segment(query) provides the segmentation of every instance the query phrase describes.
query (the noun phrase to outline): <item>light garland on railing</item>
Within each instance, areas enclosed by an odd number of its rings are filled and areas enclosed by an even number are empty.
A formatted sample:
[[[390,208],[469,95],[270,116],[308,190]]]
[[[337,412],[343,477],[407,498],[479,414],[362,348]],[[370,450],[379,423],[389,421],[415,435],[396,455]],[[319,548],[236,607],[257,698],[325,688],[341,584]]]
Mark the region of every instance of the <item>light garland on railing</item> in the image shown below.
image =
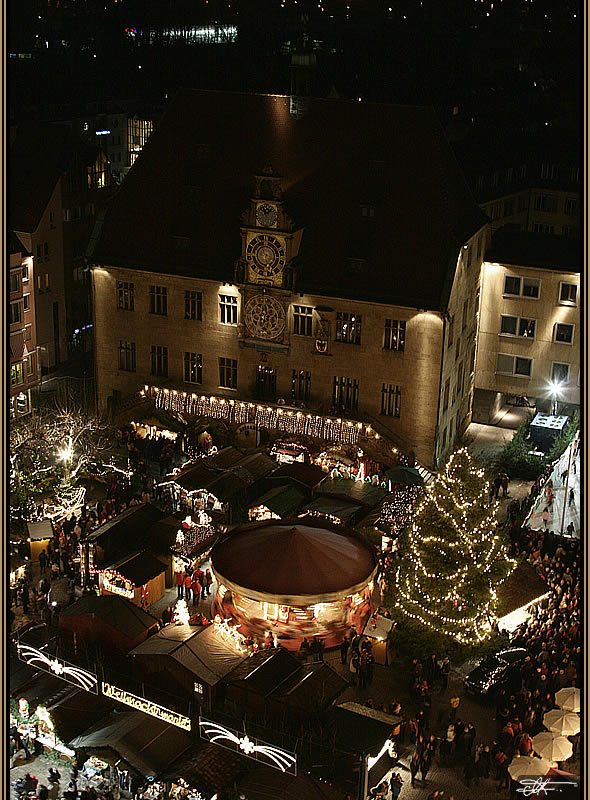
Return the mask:
[[[261,427],[342,443],[357,444],[360,435],[379,440],[379,434],[374,431],[371,426],[363,423],[290,410],[277,406],[258,404],[213,396],[204,395],[146,385],[140,392],[140,396],[154,399],[156,407],[179,413],[223,419],[230,423],[239,423],[253,422]]]
[[[517,562],[506,555],[500,536],[496,533],[495,504],[477,525],[471,518],[475,510],[484,506],[488,497],[489,484],[485,479],[483,471],[473,468],[467,450],[463,449],[453,454],[446,465],[444,475],[437,476],[432,485],[427,488],[414,513],[414,520],[409,531],[409,552],[394,572],[396,606],[404,616],[449,636],[464,644],[471,644],[482,641],[490,635],[497,593],[496,588],[515,568]],[[487,575],[487,598],[471,610],[465,598],[472,580]],[[430,515],[436,520],[443,519],[449,538],[433,534],[422,536],[421,532],[431,526]],[[441,575],[440,565],[455,561],[456,567]],[[474,501],[467,496],[468,485],[472,485],[475,496]],[[498,574],[494,578],[490,574],[495,567]]]

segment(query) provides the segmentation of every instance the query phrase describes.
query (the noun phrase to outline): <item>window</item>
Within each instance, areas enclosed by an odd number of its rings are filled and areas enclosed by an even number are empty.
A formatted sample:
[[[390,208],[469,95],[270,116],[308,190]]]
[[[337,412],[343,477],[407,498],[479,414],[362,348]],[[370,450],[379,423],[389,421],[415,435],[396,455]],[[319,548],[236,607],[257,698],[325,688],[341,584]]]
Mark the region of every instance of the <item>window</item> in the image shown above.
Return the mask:
[[[499,179],[499,174],[496,170],[492,173],[491,180],[491,184],[494,188],[498,185]]]
[[[577,226],[573,226],[563,225],[562,228],[562,235],[566,238],[578,238],[578,230]]]
[[[44,260],[47,261],[49,260],[49,247],[47,242],[45,242],[44,245]]]
[[[468,245],[466,252],[466,257],[465,261],[466,269],[470,269],[472,262],[472,247]]]
[[[524,377],[531,377],[532,371],[532,359],[522,357],[498,353],[496,361],[496,373],[500,374]]]
[[[20,385],[24,383],[24,377],[23,364],[24,363],[21,362],[11,365],[10,372],[10,379],[12,387]]]
[[[537,194],[535,198],[535,209],[539,211],[549,212],[552,213],[556,213],[557,209],[557,197],[553,195]]]
[[[21,270],[22,282],[24,283],[29,281],[29,265],[25,263],[25,264],[22,265]]]
[[[447,347],[449,348],[452,346],[454,337],[454,315],[450,317],[448,324],[448,332]]]
[[[450,385],[450,379],[447,379],[444,387],[443,402],[443,411],[446,411],[449,405]]]
[[[293,401],[309,401],[310,397],[310,389],[311,373],[303,370],[292,370],[292,377],[291,396]]]
[[[335,376],[333,380],[333,405],[342,410],[358,410],[358,391],[359,387],[358,380],[345,377]]]
[[[442,441],[441,446],[443,450],[446,446],[447,436],[447,427],[445,426],[443,430],[442,437]]]
[[[578,288],[576,284],[561,282],[560,285],[560,291],[559,300],[560,304],[577,306],[577,290]]]
[[[33,325],[29,324],[25,326],[24,341],[30,341],[32,338],[32,326]]]
[[[150,313],[165,316],[167,315],[167,287],[151,285],[149,290],[150,296]]]
[[[54,212],[50,211],[49,214],[50,229],[54,229],[56,228],[55,221],[55,217]]]
[[[513,178],[513,171],[514,173],[513,167],[506,167],[504,171],[504,179],[506,183],[508,183],[512,182]]]
[[[312,336],[312,326],[313,308],[299,305],[293,305],[293,333],[297,335],[308,336]]]
[[[554,330],[554,342],[571,344],[573,343],[574,325],[565,323],[556,323]]]
[[[136,346],[134,342],[124,341],[120,341],[119,354],[119,369],[123,371],[136,372]]]
[[[540,290],[540,280],[532,278],[521,278],[516,276],[506,275],[504,283],[504,295],[519,296],[530,298],[538,299]]]
[[[529,203],[528,193],[522,193],[518,195],[518,202],[517,206],[518,212],[524,212],[528,207],[528,201]]]
[[[29,376],[33,374],[33,358],[32,354],[30,354],[24,359],[25,371],[27,376]]]
[[[579,167],[572,167],[571,170],[570,174],[570,178],[573,183],[579,183],[579,171],[580,173]]]
[[[490,216],[493,221],[498,219],[501,215],[500,213],[501,211],[501,206],[499,202],[498,202],[491,204],[490,211]]]
[[[478,175],[476,179],[476,191],[478,192],[482,190],[484,185],[484,176],[482,175]]]
[[[238,300],[236,296],[219,294],[220,316],[220,321],[222,324],[237,325],[237,318]]]
[[[578,214],[578,199],[574,197],[567,197],[565,201],[565,206],[564,210],[566,215],[573,216]]]
[[[219,385],[226,388],[237,389],[237,360],[234,359],[219,357]]]
[[[515,202],[515,198],[508,198],[504,200],[503,207],[503,216],[505,217],[514,215]]]
[[[118,297],[118,308],[122,310],[134,311],[134,282],[117,281]]]
[[[558,362],[552,362],[551,379],[554,383],[562,384],[564,385],[568,384],[569,380],[570,365],[566,363]]]
[[[184,352],[184,381],[189,383],[200,384],[202,383],[202,373],[203,369],[202,364],[202,354],[190,352]]]
[[[461,397],[463,393],[463,365],[461,362],[458,369],[458,374],[456,388],[456,392],[459,397]]]
[[[536,327],[536,320],[532,319],[516,317],[516,316],[501,315],[501,335],[510,336],[515,336],[534,339]]]
[[[460,353],[460,345],[461,341],[459,337],[456,342],[455,353],[455,360],[458,360]]]
[[[168,351],[167,347],[156,345],[152,345],[151,350],[151,374],[160,377],[168,377]]]
[[[405,347],[406,321],[400,320],[393,320],[385,319],[384,341],[383,348],[389,350],[393,350],[403,352]]]
[[[533,232],[538,233],[549,235],[554,233],[554,226],[542,223],[535,222],[533,225]]]
[[[361,274],[364,270],[366,263],[365,259],[353,258],[347,258],[345,264],[346,262],[346,268],[348,273],[353,274]]]
[[[202,292],[187,290],[185,293],[185,319],[190,320],[202,320]]]
[[[25,311],[31,310],[30,309],[30,293],[27,293],[23,295],[23,307]]]
[[[41,245],[37,245],[36,248],[36,252],[37,262],[41,264],[43,260],[42,255],[42,250]]]
[[[45,273],[44,278],[44,285],[45,291],[50,291],[51,289],[51,277],[49,273]]]
[[[20,287],[20,280],[18,272],[10,272],[10,293],[14,293],[19,291]]]
[[[397,385],[382,383],[381,402],[381,414],[388,416],[399,418],[400,416],[401,402],[401,387]]]
[[[468,314],[469,304],[469,300],[466,300],[463,305],[462,316],[462,330],[466,329],[467,324]]]
[[[22,319],[21,306],[20,300],[16,302],[10,303],[10,324],[12,325],[21,322]]]
[[[375,219],[375,207],[371,205],[361,205],[361,217],[368,219]]]
[[[345,343],[360,344],[361,338],[361,330],[362,316],[347,312],[337,312],[336,327],[336,341]]]
[[[37,278],[37,290],[39,294],[43,294],[43,288],[42,275],[38,273]]]
[[[475,366],[476,354],[476,345],[474,344],[472,349],[470,363],[470,374],[473,374]]]
[[[553,179],[557,177],[557,165],[545,163],[541,164],[541,179]]]

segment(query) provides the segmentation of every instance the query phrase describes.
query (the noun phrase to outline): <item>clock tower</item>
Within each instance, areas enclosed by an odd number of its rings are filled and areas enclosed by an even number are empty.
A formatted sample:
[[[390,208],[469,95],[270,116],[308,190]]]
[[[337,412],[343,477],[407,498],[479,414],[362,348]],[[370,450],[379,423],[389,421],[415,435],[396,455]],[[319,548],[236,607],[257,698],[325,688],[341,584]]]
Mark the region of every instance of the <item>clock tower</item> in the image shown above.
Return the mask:
[[[242,257],[236,264],[236,279],[238,283],[269,287],[292,288],[292,270],[290,263],[296,254],[298,247],[298,238],[295,231],[295,224],[284,210],[280,175],[273,170],[272,166],[268,165],[260,173],[254,176],[253,194],[250,200],[249,208],[243,213],[241,221]]]

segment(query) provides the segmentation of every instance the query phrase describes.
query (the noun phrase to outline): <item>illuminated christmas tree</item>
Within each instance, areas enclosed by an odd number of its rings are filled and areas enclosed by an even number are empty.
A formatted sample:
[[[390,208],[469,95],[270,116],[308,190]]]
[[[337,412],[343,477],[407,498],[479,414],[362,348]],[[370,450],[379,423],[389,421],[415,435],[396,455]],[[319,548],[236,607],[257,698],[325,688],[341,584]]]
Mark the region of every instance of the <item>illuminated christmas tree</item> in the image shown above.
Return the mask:
[[[189,623],[190,615],[188,608],[187,603],[185,599],[179,599],[176,604],[174,611],[173,622],[178,625],[185,625]]]
[[[463,448],[451,456],[442,475],[437,476],[415,509],[412,519],[402,538],[402,561],[393,574],[390,602],[398,619],[421,624],[462,644],[475,644],[489,638],[495,614],[498,587],[515,568],[516,562],[508,557],[504,538],[497,529],[496,511],[497,503],[489,504],[489,484],[482,471],[474,465],[468,452]]]

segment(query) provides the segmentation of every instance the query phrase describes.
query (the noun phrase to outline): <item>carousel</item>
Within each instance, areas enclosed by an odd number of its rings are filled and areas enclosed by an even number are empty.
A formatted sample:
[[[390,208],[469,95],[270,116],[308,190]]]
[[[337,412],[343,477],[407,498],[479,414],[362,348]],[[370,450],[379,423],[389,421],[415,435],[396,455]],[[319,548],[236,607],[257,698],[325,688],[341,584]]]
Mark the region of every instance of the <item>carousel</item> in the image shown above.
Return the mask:
[[[352,626],[361,633],[372,612],[372,591],[378,566],[374,549],[368,541],[344,527],[323,521],[269,520],[244,525],[223,536],[212,548],[210,562],[218,587],[212,606],[212,614],[233,622],[243,636],[259,641],[273,641],[291,650],[298,650],[304,637],[310,640],[316,635],[326,647],[339,646]]]

